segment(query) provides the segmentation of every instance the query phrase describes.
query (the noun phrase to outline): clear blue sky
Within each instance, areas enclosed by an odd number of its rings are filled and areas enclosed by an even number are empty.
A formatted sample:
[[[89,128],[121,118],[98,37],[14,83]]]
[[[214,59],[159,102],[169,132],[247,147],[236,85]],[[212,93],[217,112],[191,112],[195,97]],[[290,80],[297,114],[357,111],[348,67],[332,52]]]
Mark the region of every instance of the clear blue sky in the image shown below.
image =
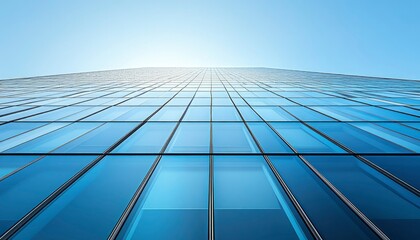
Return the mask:
[[[302,0],[276,1],[254,0],[157,1],[56,0],[45,1],[1,0],[0,5],[0,78],[9,78],[85,71],[152,66],[257,66],[401,78],[420,79],[420,1],[388,0]]]

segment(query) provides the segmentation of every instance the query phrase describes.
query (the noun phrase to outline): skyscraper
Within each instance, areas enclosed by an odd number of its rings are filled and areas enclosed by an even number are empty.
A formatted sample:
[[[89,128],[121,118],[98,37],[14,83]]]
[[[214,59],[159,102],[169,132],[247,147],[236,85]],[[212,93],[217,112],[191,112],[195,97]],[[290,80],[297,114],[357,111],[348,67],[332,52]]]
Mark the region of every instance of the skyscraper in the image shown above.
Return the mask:
[[[4,239],[178,239],[184,240],[221,239],[420,239],[420,223],[420,81],[391,79],[259,68],[144,68],[0,80],[0,233]]]

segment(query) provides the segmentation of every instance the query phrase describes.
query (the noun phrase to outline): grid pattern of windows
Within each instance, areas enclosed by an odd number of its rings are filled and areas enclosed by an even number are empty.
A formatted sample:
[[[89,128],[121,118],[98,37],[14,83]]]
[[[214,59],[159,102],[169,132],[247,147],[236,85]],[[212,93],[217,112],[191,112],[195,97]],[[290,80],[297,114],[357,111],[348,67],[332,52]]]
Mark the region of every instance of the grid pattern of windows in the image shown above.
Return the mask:
[[[420,239],[420,81],[387,79],[271,69],[247,68],[237,69],[145,68],[4,80],[0,80],[0,237],[16,239],[230,239]]]

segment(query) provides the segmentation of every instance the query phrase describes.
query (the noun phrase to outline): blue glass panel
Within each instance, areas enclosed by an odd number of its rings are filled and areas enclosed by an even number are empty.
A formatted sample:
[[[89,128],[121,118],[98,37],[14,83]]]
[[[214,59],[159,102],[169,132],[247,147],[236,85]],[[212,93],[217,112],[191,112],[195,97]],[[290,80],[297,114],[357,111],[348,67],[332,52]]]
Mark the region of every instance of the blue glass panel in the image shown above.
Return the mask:
[[[5,125],[0,125],[0,141],[2,141],[11,137],[18,135],[36,128],[46,124],[47,123],[21,123],[11,122],[13,123],[3,124]]]
[[[102,124],[96,123],[74,123],[58,130],[54,131],[30,141],[15,147],[7,150],[6,152],[11,153],[19,153],[23,152],[36,153],[47,153],[76,138],[96,128]]]
[[[155,159],[155,156],[108,156],[102,160],[78,180],[60,196],[21,229],[13,238],[17,239],[106,239],[109,235]]]
[[[416,129],[414,129],[404,125],[392,122],[387,122],[385,123],[377,123],[377,125],[381,126],[394,131],[408,136],[415,139],[420,140],[420,131]]]
[[[15,113],[3,116],[0,117],[0,121],[11,121],[15,120],[29,116],[44,112],[56,109],[58,107],[46,106],[42,106],[34,108],[19,112],[15,112]]]
[[[375,124],[369,123],[354,123],[350,125],[352,125],[357,127],[365,131],[382,138],[392,142],[410,150],[414,152],[420,152],[420,140],[415,139],[398,133],[394,131],[384,128]]]
[[[222,123],[212,123],[213,143],[213,151],[216,153],[254,153],[259,151],[252,137],[243,123]]]
[[[76,139],[58,148],[53,152],[64,153],[102,153],[124,136],[130,132],[137,124],[135,123],[114,123],[106,123]]]
[[[262,121],[262,119],[256,114],[254,110],[247,106],[239,106],[238,109],[243,117],[245,121]]]
[[[241,119],[235,107],[212,107],[212,121],[241,121]]]
[[[210,149],[210,123],[207,122],[205,123],[189,122],[191,123],[181,123],[178,127],[169,144],[165,152],[174,153],[209,153]]]
[[[254,110],[266,121],[297,121],[297,119],[292,116],[288,113],[279,107],[254,107]]]
[[[229,99],[231,98],[212,98],[212,102],[213,106],[233,106],[233,104],[231,100]]]
[[[125,224],[118,238],[123,239],[178,239],[191,240],[208,239],[208,205],[209,167],[208,156],[164,156],[161,160],[147,186]]]
[[[328,140],[301,123],[270,123],[273,127],[297,152],[302,153],[344,153],[345,151]]]
[[[310,125],[332,138],[343,145],[354,151],[358,153],[407,153],[412,152],[409,150],[384,139],[378,137],[367,132],[345,123],[307,123]]]
[[[270,158],[273,164],[296,198],[301,206],[323,238],[328,239],[378,239],[374,232],[363,223],[361,219],[353,212],[302,162],[298,157],[292,156],[271,156]]]
[[[311,238],[305,226],[284,192],[266,164],[263,158],[258,156],[214,156],[214,213],[215,235],[216,239],[242,240],[253,239],[304,239]]]
[[[144,121],[148,117],[154,112],[156,111],[158,107],[149,107],[145,106],[139,107],[123,107],[117,106],[119,107],[112,107],[104,110],[82,120],[85,121]]]
[[[420,198],[414,194],[386,177],[354,157],[348,156],[306,156],[305,158],[324,176],[376,225],[392,239],[417,239],[420,234],[420,228],[418,228],[420,221]]]
[[[265,123],[259,123],[251,122],[247,124],[250,128],[252,133],[259,143],[265,153],[291,153],[293,152],[281,138]]]
[[[0,181],[0,235],[13,225],[38,204],[84,167],[96,158],[96,156],[48,156],[36,162],[14,174]]]
[[[409,184],[418,189],[420,189],[420,179],[419,175],[420,163],[420,156],[363,156],[367,159],[390,173]]]
[[[335,121],[335,120],[322,114],[305,107],[297,106],[285,106],[283,108],[300,120],[305,121]]]
[[[177,121],[180,119],[186,108],[187,107],[171,107],[165,106],[156,113],[150,120],[151,121]]]
[[[159,153],[170,135],[174,129],[177,123],[167,122],[159,122],[161,123],[153,122],[148,122],[134,133],[117,147],[112,151],[118,153]]]
[[[183,119],[183,121],[210,121],[210,108],[209,106],[205,107],[198,107],[190,106],[187,111]]]
[[[6,155],[8,156],[0,156],[0,179],[4,178],[6,175],[28,164],[38,158],[40,157],[38,156],[10,156]]]

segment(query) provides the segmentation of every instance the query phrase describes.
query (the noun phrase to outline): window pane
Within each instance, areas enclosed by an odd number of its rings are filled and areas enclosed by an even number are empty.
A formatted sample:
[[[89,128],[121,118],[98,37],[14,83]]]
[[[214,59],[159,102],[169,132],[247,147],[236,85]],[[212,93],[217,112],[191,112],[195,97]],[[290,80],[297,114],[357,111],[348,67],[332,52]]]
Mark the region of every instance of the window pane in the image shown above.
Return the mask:
[[[271,156],[270,158],[273,164],[296,198],[301,206],[323,238],[328,239],[378,239],[375,233],[366,226],[358,216],[354,213],[309,169],[298,157],[293,156]]]
[[[102,160],[78,180],[68,189],[20,230],[15,236],[17,239],[106,239],[109,235],[155,159],[155,156],[108,156]],[[74,215],[83,216],[75,218]]]
[[[160,153],[163,146],[172,132],[176,125],[176,123],[168,122],[163,122],[159,123],[153,122],[148,122],[134,133],[117,147],[112,152],[119,153]]]
[[[209,153],[210,149],[210,123],[199,123],[193,122],[195,123],[181,123],[177,129],[168,146],[165,152],[172,153]]]
[[[96,123],[74,123],[58,130],[54,131],[30,141],[10,149],[5,152],[12,153],[47,153],[76,138],[96,128],[102,124]]]
[[[151,121],[177,121],[180,119],[186,108],[187,107],[171,107],[165,106],[156,113],[150,120]]]
[[[420,156],[363,156],[367,159],[390,173],[409,184],[418,189],[420,189],[420,179],[419,175],[420,163]]]
[[[312,126],[343,145],[354,151],[358,153],[407,153],[411,152],[411,151],[386,140],[378,137],[367,132],[345,123],[308,123]]]
[[[11,122],[13,123],[3,124],[5,125],[0,125],[0,141],[2,141],[9,138],[23,133],[29,131],[46,124],[47,123],[23,123]]]
[[[419,197],[386,177],[354,157],[348,156],[307,156],[306,159],[343,194],[391,239],[416,239],[420,234],[420,229],[417,227],[420,223],[420,204]]]
[[[240,152],[249,153],[255,153],[259,151],[254,141],[243,123],[222,123],[212,123],[213,133],[213,151],[216,153],[242,153]]]
[[[0,234],[2,234],[13,225],[38,204],[79,171],[96,158],[96,156],[48,156],[36,162],[5,179],[0,182]]]
[[[161,160],[146,188],[128,219],[119,235],[119,239],[181,239],[190,240],[208,239],[208,193],[209,167],[208,156],[164,156]]]
[[[114,123],[106,123],[82,136],[58,148],[53,152],[62,153],[102,153],[105,151],[120,139],[131,131],[137,124],[135,123]]]
[[[214,195],[215,233],[216,239],[242,240],[251,239],[305,239],[310,237],[303,223],[277,181],[266,164],[262,157],[240,156],[225,157],[219,156],[214,156]]]
[[[250,127],[251,131],[263,149],[264,152],[269,153],[291,153],[293,152],[281,138],[265,123],[256,123],[251,122],[247,124]]]
[[[235,107],[212,107],[212,121],[241,121],[241,119]]]
[[[297,121],[297,119],[292,116],[288,113],[279,107],[254,107],[255,111],[266,121]]]
[[[40,157],[38,156],[0,156],[0,180],[8,174],[28,164],[38,158]]]
[[[306,126],[300,123],[270,123],[274,128],[297,152],[302,153],[344,153],[345,151],[340,148],[329,141]]]
[[[183,121],[210,121],[210,108],[209,106],[205,107],[198,107],[190,106],[187,111],[183,119]]]

